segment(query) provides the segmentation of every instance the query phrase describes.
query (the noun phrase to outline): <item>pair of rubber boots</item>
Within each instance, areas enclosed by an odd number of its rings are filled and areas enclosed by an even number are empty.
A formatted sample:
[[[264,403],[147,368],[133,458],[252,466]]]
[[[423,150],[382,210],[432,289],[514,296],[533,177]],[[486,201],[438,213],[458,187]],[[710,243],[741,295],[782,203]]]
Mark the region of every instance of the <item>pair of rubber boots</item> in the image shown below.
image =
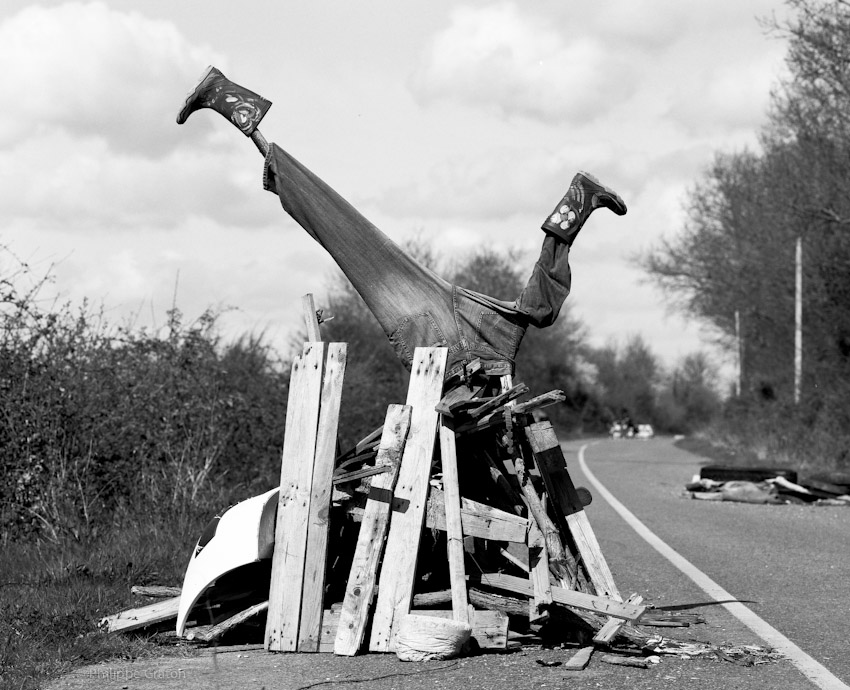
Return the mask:
[[[187,98],[177,118],[178,124],[183,124],[193,112],[202,108],[211,108],[226,118],[248,137],[252,135],[272,104],[269,100],[227,79],[221,71],[210,65]],[[570,244],[595,208],[606,207],[618,215],[624,215],[628,209],[618,194],[584,171],[580,171],[574,177],[566,194],[541,226],[543,230]]]

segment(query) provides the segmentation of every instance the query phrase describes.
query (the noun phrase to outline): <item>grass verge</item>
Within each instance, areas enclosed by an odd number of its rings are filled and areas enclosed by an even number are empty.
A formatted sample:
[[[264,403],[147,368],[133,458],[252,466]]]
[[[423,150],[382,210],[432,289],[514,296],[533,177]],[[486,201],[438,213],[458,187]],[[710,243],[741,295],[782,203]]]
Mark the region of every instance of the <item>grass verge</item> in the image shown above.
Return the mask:
[[[78,667],[111,659],[129,659],[166,654],[191,656],[197,653],[193,647],[166,634],[107,634],[98,628],[98,622],[104,617],[134,606],[145,605],[153,600],[131,595],[133,584],[180,584],[193,545],[199,533],[197,524],[184,524],[128,525],[115,528],[107,534],[84,541],[19,543],[6,543],[0,552],[0,687],[4,690],[27,690],[44,687],[49,681]]]

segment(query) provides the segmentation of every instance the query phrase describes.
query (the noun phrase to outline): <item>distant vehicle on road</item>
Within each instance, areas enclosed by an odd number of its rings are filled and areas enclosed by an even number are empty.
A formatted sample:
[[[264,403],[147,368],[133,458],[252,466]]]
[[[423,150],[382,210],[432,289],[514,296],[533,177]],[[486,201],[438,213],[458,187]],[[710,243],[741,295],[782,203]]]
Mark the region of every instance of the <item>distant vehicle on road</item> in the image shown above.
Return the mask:
[[[609,430],[609,434],[613,439],[630,438],[635,438],[648,439],[654,437],[654,430],[651,424],[634,424],[628,419],[614,421]]]
[[[638,424],[636,436],[638,438],[645,439],[649,439],[654,437],[654,430],[651,424]]]

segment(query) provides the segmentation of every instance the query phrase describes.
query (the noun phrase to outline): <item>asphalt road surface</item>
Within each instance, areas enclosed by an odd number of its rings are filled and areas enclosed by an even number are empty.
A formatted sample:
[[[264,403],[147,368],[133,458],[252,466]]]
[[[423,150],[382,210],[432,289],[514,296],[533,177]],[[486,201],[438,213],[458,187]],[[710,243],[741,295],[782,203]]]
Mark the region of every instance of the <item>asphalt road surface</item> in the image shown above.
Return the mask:
[[[105,664],[80,669],[52,684],[50,688],[170,688],[182,690],[190,688],[446,688],[516,690],[527,688],[625,689],[686,688],[695,690],[723,688],[786,690],[845,687],[850,681],[850,507],[770,506],[694,501],[682,497],[683,486],[706,460],[675,448],[669,438],[649,441],[629,440],[563,444],[574,483],[590,488],[595,500],[586,510],[622,594],[639,593],[651,604],[703,614],[707,623],[684,629],[657,628],[668,637],[719,644],[771,645],[717,602],[648,543],[609,504],[581,469],[579,452],[593,476],[647,528],[693,566],[746,606],[756,620],[782,634],[801,650],[802,657],[825,667],[815,683],[789,660],[748,667],[697,657],[686,659],[666,656],[649,670],[604,665],[596,656],[585,671],[573,673],[539,665],[536,661],[564,661],[573,651],[528,647],[519,652],[486,655],[444,662],[402,663],[392,655],[368,655],[343,659],[332,655],[270,654],[258,649],[220,649],[192,657],[169,657]]]

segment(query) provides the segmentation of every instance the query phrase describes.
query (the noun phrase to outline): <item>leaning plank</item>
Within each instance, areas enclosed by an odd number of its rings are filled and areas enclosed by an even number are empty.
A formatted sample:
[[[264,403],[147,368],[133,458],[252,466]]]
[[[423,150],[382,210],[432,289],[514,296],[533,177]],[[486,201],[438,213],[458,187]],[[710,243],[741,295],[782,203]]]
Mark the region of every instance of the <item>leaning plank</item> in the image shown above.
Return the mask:
[[[529,602],[529,623],[539,623],[548,617],[548,608],[553,602],[549,572],[549,559],[545,539],[535,523],[532,523],[528,537],[529,558],[530,562],[529,579],[532,585],[533,595]]]
[[[606,597],[587,594],[552,585],[552,596],[555,603],[570,607],[602,614],[631,621],[637,620],[646,610],[646,606],[623,603]],[[484,585],[521,594],[528,597],[533,596],[533,589],[531,583],[526,579],[499,573],[483,573],[476,576],[470,576],[470,581],[477,581]]]
[[[444,493],[444,508],[446,520],[447,551],[452,599],[453,619],[459,622],[469,623],[468,599],[466,585],[464,557],[464,536],[462,528],[461,507],[455,433],[448,420],[441,415],[439,432]]]
[[[437,430],[437,414],[435,407],[440,399],[447,358],[447,348],[416,348],[413,363],[407,402],[412,408],[410,433],[404,451],[393,503],[393,511],[380,578],[380,584],[373,621],[369,650],[386,652],[394,650],[393,633],[401,618],[409,612],[415,576],[418,547],[425,516],[430,471]]]
[[[118,632],[127,632],[172,619],[176,619],[177,615],[180,597],[178,596],[150,604],[146,606],[131,609],[103,618],[98,625],[109,633]]]
[[[268,609],[268,600],[254,605],[215,625],[189,629],[184,635],[185,639],[207,642],[215,641],[232,629],[244,622]]]
[[[330,343],[328,347],[322,383],[320,408],[310,497],[304,579],[298,637],[298,652],[317,652],[320,645],[321,622],[325,585],[330,506],[339,416],[348,345],[344,343]]]
[[[275,533],[275,546],[272,561],[268,614],[265,635],[266,649],[270,651],[295,651],[297,647],[300,607],[304,573],[313,462],[316,445],[325,343],[306,343],[301,356],[293,362],[288,401],[284,443],[281,465],[281,479]]]
[[[515,514],[504,511],[470,499],[461,498],[461,515],[463,534],[493,541],[515,542],[525,544],[529,526],[529,520]],[[443,492],[433,487],[429,495],[426,519],[426,527],[446,531],[446,522]]]
[[[622,619],[610,618],[606,624],[594,635],[593,640],[595,643],[604,644],[610,643],[620,631],[625,623]],[[640,605],[643,601],[643,596],[636,594],[632,594],[626,601],[626,603]]]
[[[529,425],[526,429],[526,436],[533,452],[536,463],[549,495],[556,508],[555,514],[564,520],[581,556],[582,561],[598,594],[621,600],[620,593],[585,512],[568,471],[560,445],[550,422],[541,422]]]
[[[514,466],[518,482],[527,506],[537,526],[544,538],[547,555],[553,571],[561,583],[568,586],[573,584],[577,577],[577,566],[574,559],[564,546],[563,541],[555,525],[550,518],[546,509],[536,489],[532,484],[525,469],[525,461],[520,455],[514,459]]]
[[[378,568],[389,522],[392,493],[397,481],[401,454],[410,426],[411,407],[399,405],[389,405],[382,437],[375,464],[390,470],[373,478],[362,520],[345,594],[333,649],[335,654],[349,656],[356,654],[362,643],[368,618],[369,608],[372,602]]]

